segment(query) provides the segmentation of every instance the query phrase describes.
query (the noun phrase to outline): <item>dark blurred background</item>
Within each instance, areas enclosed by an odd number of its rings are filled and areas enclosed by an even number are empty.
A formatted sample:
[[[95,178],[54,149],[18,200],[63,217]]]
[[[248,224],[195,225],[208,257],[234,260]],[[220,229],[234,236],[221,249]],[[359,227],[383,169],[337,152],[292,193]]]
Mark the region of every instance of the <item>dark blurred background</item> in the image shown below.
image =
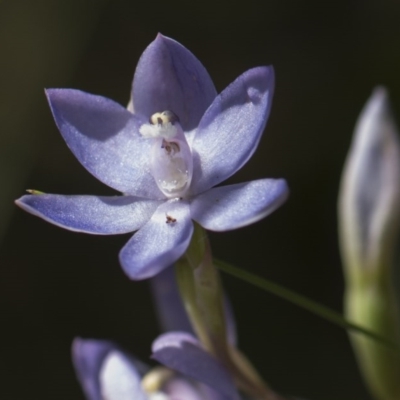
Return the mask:
[[[147,282],[130,282],[119,268],[117,254],[130,235],[102,237],[73,233],[53,226],[16,208],[12,202],[28,188],[63,194],[113,194],[112,190],[99,183],[78,163],[63,141],[53,121],[43,93],[44,87],[70,87],[105,96],[124,104],[128,102],[132,75],[141,53],[159,32],[178,40],[195,54],[209,71],[219,92],[244,70],[258,65],[273,64],[278,78],[271,116],[258,150],[249,163],[229,181],[238,182],[264,177],[286,177],[292,190],[286,205],[262,222],[233,232],[210,235],[215,255],[308,296],[338,311],[342,308],[343,282],[337,241],[336,200],[341,171],[357,116],[375,84],[383,84],[389,88],[395,113],[400,116],[400,2],[393,0],[340,0],[333,2],[283,0],[209,1],[193,2],[174,0],[164,2],[64,0],[0,0],[0,266],[0,308],[1,312],[0,355],[0,399],[84,399],[70,361],[70,344],[75,336],[105,338],[116,341],[147,362],[151,343],[159,332]],[[358,400],[370,399],[362,384],[345,331],[271,295],[224,274],[223,279],[236,311],[241,347],[275,390],[313,400]]]

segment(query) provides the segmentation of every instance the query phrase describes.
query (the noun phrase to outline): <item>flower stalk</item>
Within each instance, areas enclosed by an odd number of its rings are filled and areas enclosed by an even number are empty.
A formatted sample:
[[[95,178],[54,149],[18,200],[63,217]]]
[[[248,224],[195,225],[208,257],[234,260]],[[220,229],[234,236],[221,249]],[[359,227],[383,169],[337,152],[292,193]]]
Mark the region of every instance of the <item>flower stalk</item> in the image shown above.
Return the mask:
[[[387,279],[386,281],[347,285],[345,297],[345,311],[347,318],[370,329],[394,342],[399,342],[399,331],[398,310],[391,280]],[[400,398],[400,385],[399,381],[400,371],[400,354],[375,340],[358,333],[351,333],[351,339],[358,361],[359,366],[367,385],[376,399],[385,400],[395,400]]]
[[[192,240],[185,255],[178,262],[176,266],[177,281],[185,308],[194,330],[205,348],[219,360],[230,372],[239,388],[255,399],[272,400],[277,399],[276,394],[271,391],[244,355],[235,347],[228,342],[225,321],[223,302],[223,291],[218,270],[214,267],[212,257],[210,245],[205,230],[196,223]]]

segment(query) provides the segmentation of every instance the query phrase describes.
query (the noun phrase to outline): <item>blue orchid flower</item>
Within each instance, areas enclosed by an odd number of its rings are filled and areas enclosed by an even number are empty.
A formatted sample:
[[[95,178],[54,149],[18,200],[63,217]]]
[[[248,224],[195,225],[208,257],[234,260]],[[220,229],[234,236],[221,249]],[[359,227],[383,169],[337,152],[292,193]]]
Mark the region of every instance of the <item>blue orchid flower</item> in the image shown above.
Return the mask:
[[[269,116],[274,88],[274,72],[272,67],[252,68],[240,76],[218,95],[206,70],[190,51],[174,40],[158,35],[141,56],[134,76],[131,99],[127,109],[109,99],[72,89],[50,89],[46,92],[55,121],[68,146],[86,169],[102,182],[124,195],[118,196],[59,195],[38,193],[23,196],[15,202],[25,210],[61,227],[74,231],[95,234],[119,234],[137,231],[120,252],[120,263],[130,279],[143,279],[152,277],[173,263],[184,254],[190,242],[193,231],[193,220],[208,230],[225,231],[239,228],[257,221],[271,213],[286,200],[288,193],[287,183],[282,179],[262,179],[234,185],[215,187],[239,170],[249,159],[256,149]]]
[[[92,339],[75,339],[72,348],[73,361],[77,375],[87,399],[92,400],[167,400],[172,399],[199,400],[239,400],[238,392],[231,376],[222,363],[206,351],[195,337],[178,291],[175,275],[172,268],[167,268],[151,280],[160,324],[165,333],[160,336],[153,342],[152,358],[164,365],[149,369],[149,367],[125,352],[117,345],[109,341]],[[236,331],[234,317],[226,299],[226,311],[227,339],[232,346],[236,345]]]
[[[72,352],[75,369],[84,392],[88,400],[161,400],[175,399],[196,400],[239,400],[239,395],[229,374],[219,362],[203,349],[201,345],[195,337],[187,333],[181,332],[172,332],[161,335],[154,341],[152,358],[158,360],[168,368],[158,368],[149,372],[148,368],[139,361],[124,352],[116,345],[108,341],[88,339],[75,339]]]

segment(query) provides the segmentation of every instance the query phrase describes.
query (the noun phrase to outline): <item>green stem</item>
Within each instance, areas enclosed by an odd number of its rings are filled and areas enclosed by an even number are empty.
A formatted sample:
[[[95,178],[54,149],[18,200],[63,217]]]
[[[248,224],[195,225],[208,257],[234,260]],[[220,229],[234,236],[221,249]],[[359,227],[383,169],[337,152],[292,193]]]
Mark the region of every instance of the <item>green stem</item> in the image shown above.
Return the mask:
[[[183,303],[193,328],[205,348],[219,360],[230,372],[239,387],[252,398],[266,400],[276,400],[276,396],[262,380],[248,361],[239,351],[231,347],[227,341],[223,303],[223,292],[218,269],[214,266],[210,247],[206,233],[199,225],[195,225],[193,236],[186,254],[177,262],[176,269],[177,280]]]
[[[184,258],[176,262],[176,277],[185,310],[191,322],[193,328],[202,344],[208,351],[213,352],[213,347],[208,334],[206,327],[204,323],[202,314],[197,302],[195,285],[194,274]]]

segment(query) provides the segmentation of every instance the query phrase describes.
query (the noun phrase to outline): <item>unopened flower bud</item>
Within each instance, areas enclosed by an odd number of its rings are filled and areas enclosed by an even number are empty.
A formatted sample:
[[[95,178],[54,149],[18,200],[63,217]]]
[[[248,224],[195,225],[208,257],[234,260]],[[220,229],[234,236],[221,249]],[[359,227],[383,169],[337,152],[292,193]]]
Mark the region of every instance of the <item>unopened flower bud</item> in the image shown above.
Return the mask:
[[[400,148],[397,129],[390,110],[386,90],[382,88],[376,88],[363,110],[357,123],[352,144],[344,169],[339,199],[339,228],[341,249],[346,281],[345,306],[347,318],[353,322],[373,331],[395,343],[400,344],[398,312],[393,283],[392,270],[396,239],[399,227],[400,191]],[[383,344],[360,334],[352,333],[351,338],[365,380],[375,398],[381,400],[393,400],[400,399],[400,358],[397,352]]]
[[[398,229],[400,204],[400,148],[397,129],[390,110],[386,90],[382,88],[376,88],[361,114],[356,127],[353,142],[347,160],[343,175],[341,188],[339,210],[342,249],[347,263],[351,269],[363,268],[366,274],[379,273],[379,269],[387,267],[391,263],[394,249],[394,243]]]

